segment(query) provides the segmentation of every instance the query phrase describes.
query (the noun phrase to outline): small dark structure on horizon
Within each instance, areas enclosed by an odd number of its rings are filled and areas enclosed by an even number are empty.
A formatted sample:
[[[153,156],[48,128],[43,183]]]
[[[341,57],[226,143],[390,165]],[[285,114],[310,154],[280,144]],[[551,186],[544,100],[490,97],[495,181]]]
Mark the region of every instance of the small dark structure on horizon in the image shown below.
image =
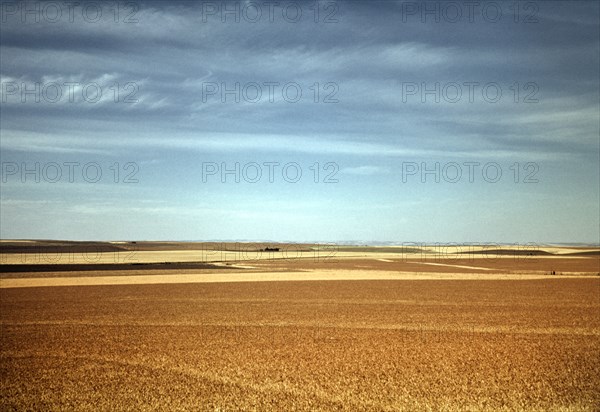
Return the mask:
[[[270,248],[271,247],[267,247],[263,250],[266,252],[278,252],[279,250],[279,248],[274,248],[276,247]]]

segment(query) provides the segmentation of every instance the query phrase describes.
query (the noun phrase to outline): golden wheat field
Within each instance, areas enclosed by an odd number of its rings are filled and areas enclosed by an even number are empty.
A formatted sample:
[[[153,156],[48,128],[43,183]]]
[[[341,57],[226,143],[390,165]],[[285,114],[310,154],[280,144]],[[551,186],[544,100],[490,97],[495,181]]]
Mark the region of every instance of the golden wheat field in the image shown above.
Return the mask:
[[[262,410],[483,411],[595,411],[600,409],[600,283],[598,254],[588,250],[553,252],[527,260],[498,257],[400,256],[390,252],[366,248],[330,260],[289,258],[262,259],[190,264],[178,264],[176,260],[161,265],[103,266],[78,263],[69,267],[47,264],[43,267],[3,264],[0,285],[0,361],[1,379],[0,410],[191,410],[214,411]],[[61,279],[88,279],[77,285],[59,287]],[[126,279],[125,283],[109,283],[116,278]]]

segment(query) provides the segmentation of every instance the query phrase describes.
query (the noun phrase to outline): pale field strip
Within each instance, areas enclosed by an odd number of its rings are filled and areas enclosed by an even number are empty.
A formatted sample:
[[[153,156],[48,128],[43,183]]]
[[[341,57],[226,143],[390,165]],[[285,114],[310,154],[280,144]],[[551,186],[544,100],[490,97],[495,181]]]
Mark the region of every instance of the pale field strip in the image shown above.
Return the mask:
[[[232,251],[192,250],[174,251],[125,251],[89,253],[81,252],[47,253],[8,253],[0,254],[0,263],[6,264],[101,264],[122,263],[126,264],[143,263],[158,263],[169,262],[173,263],[200,262],[206,263],[221,262],[233,262],[284,259],[315,259],[323,260],[328,259],[372,256],[366,253],[323,251],[304,251],[300,252],[290,251],[286,253],[280,252],[255,252],[251,251],[243,252]],[[382,256],[390,256],[383,252]]]
[[[546,252],[559,255],[577,252],[600,251],[597,247],[570,247],[548,246],[529,244],[501,245],[493,245],[493,244],[477,246],[478,245],[453,245],[449,244],[429,245],[419,246],[417,242],[414,245],[408,244],[397,246],[383,246],[380,248],[385,248],[404,247],[409,248],[414,247],[422,249],[431,253],[449,253],[466,254],[466,252],[474,253],[480,251],[489,253],[494,250],[502,250],[507,251],[516,250],[522,252],[533,252],[537,251]]]
[[[296,271],[237,273],[213,273],[158,275],[106,276],[58,277],[6,279],[0,279],[0,289],[7,288],[38,287],[69,286],[111,285],[154,284],[199,283],[252,282],[285,281],[375,280],[522,280],[556,278],[548,275],[534,274],[490,274],[417,272],[345,270],[317,270],[313,271]],[[562,279],[587,276],[561,276]]]
[[[209,250],[132,251],[98,252],[70,252],[66,251],[62,253],[0,253],[0,264],[101,264],[122,263],[126,264],[143,263],[178,263],[201,262],[205,263],[222,262],[243,262],[278,260],[301,260],[332,261],[339,259],[351,259],[370,258],[385,262],[413,260],[421,258],[466,260],[473,259],[487,259],[491,261],[498,259],[515,259],[524,260],[528,258],[543,259],[561,259],[569,254],[566,252],[552,256],[522,256],[511,254],[501,255],[491,252],[487,254],[469,253],[460,250],[452,251],[445,247],[443,252],[433,250],[429,253],[419,252],[415,253],[357,252],[326,250],[273,252]],[[574,259],[587,259],[582,256],[569,256]],[[572,253],[575,249],[565,249]]]
[[[494,270],[496,269],[490,268],[481,267],[473,266],[460,265],[444,264],[439,263],[423,262],[407,262],[405,263],[414,264],[419,264],[437,266],[449,267],[453,267],[467,269],[472,269],[490,271]]]

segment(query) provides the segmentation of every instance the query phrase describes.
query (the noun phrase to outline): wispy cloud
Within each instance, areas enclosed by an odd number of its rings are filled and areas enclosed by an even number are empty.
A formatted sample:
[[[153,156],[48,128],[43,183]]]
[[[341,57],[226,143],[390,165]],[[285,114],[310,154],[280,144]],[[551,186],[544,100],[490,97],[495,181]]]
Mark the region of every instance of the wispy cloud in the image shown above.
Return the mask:
[[[359,166],[355,167],[350,167],[342,169],[341,173],[349,174],[350,175],[367,176],[388,173],[388,169],[377,166]]]
[[[116,22],[110,11],[94,24],[77,17],[74,22],[23,24],[19,15],[0,24],[0,99],[1,103],[0,144],[2,162],[21,165],[92,161],[101,163],[107,177],[130,161],[139,166],[140,183],[129,187],[118,184],[23,184],[18,178],[2,185],[2,235],[11,236],[45,230],[45,236],[61,237],[61,229],[76,237],[91,226],[96,235],[108,237],[111,231],[124,237],[130,232],[174,238],[220,237],[223,232],[253,239],[255,232],[267,236],[321,238],[332,236],[356,239],[384,226],[388,237],[405,230],[419,235],[419,226],[455,234],[460,226],[473,230],[470,221],[452,208],[459,203],[452,191],[459,191],[473,213],[505,204],[503,232],[529,227],[533,236],[553,237],[546,241],[582,240],[563,227],[547,229],[547,222],[573,219],[585,238],[597,236],[599,207],[547,205],[541,211],[534,201],[565,196],[585,206],[598,196],[599,108],[598,57],[600,5],[593,2],[538,2],[537,23],[516,22],[506,3],[502,20],[491,24],[479,13],[471,23],[467,16],[457,23],[402,15],[402,2],[340,2],[334,23],[326,23],[305,6],[302,22],[290,23],[282,17],[280,8],[271,23],[265,8],[260,22],[204,15],[199,2],[141,1],[133,23]],[[405,185],[399,184],[397,173],[403,161],[431,167],[435,162],[497,162],[503,166],[503,180],[497,184],[443,184]],[[296,185],[282,181],[271,184],[223,183],[202,184],[202,163],[225,164],[252,161],[298,162],[303,168],[303,181]],[[539,165],[537,185],[523,185],[523,164]],[[335,162],[338,184],[323,184],[325,162]],[[407,196],[449,206],[440,211],[405,202]],[[103,95],[92,103],[83,95],[86,85],[98,85]],[[500,98],[492,103],[483,88],[489,83],[499,88]],[[41,229],[41,214],[50,214],[57,223]],[[62,86],[63,97],[54,102],[50,84]],[[461,97],[453,101],[455,84],[461,86]],[[378,205],[390,205],[376,214],[369,213]],[[455,226],[447,230],[438,222],[450,222]],[[30,92],[37,87],[44,91],[36,97]],[[465,84],[478,84],[472,94]],[[534,91],[535,102],[524,101]],[[362,214],[366,222],[354,224]],[[407,83],[414,92],[407,97]]]

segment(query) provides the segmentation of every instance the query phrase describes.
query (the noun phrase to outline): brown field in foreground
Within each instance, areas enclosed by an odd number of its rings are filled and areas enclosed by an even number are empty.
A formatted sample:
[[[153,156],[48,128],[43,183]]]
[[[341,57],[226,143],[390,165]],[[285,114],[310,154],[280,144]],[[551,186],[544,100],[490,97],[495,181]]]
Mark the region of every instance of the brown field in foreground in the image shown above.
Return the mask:
[[[594,275],[599,257],[537,256],[535,260],[433,260],[421,259],[411,263],[392,255],[382,259],[379,250],[371,256],[347,256],[334,263],[304,259],[235,262],[240,268],[158,268],[140,266],[133,270],[48,271],[44,272],[3,271],[0,283],[0,410],[7,410],[352,410],[447,410],[529,410],[600,411],[600,278]],[[23,279],[29,281],[72,278],[91,274],[102,279],[139,278],[140,284],[32,287],[7,287],[7,282]],[[158,273],[166,279],[188,273],[197,277],[222,276],[216,283],[182,283],[144,284],[146,275]],[[399,271],[413,279],[343,280],[350,274],[392,274]],[[287,272],[300,276],[326,275],[327,280],[273,281]],[[551,259],[558,271],[584,276],[543,276]],[[227,282],[227,276],[243,276],[245,282]],[[464,271],[465,281],[456,271]]]

